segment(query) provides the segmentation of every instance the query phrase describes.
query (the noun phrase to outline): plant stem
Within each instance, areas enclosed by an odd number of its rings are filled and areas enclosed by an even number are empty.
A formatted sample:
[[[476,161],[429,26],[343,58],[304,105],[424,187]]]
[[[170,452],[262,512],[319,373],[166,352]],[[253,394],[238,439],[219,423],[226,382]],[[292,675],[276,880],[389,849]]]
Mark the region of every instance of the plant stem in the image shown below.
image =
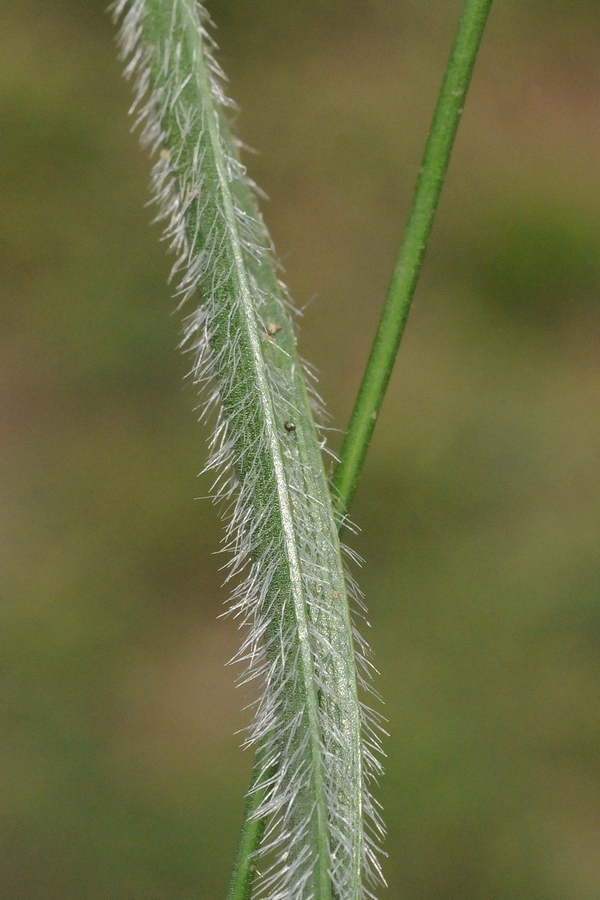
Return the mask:
[[[403,240],[372,349],[333,478],[333,501],[339,515],[344,516],[348,511],[364,462],[379,410],[383,401],[407,319],[437,207],[478,50],[493,0],[467,0],[459,23],[434,114]],[[256,788],[257,768],[252,777],[228,900],[250,900],[253,876],[253,861],[265,823],[255,815],[262,801],[262,790]]]
[[[255,869],[253,860],[265,830],[266,822],[264,818],[258,818],[254,815],[265,798],[265,789],[260,782],[264,774],[259,748],[247,797],[243,824],[240,836],[227,900],[249,900],[251,893]]]
[[[340,460],[333,477],[333,494],[338,513],[345,514],[351,502],[388,384],[408,316],[448,165],[478,50],[492,0],[467,0],[458,27],[433,118],[405,232],[377,331],[340,455]]]

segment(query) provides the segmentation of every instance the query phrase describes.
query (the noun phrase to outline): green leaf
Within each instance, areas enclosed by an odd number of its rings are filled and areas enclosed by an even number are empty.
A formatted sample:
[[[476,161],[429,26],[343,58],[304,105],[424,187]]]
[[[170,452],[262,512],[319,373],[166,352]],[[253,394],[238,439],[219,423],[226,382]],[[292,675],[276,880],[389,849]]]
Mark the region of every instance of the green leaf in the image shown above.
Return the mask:
[[[247,679],[258,679],[260,690],[250,741],[261,744],[259,777],[262,796],[254,817],[268,822],[257,862],[255,896],[278,900],[357,900],[379,872],[372,834],[365,829],[363,817],[369,815],[374,832],[382,829],[366,788],[367,772],[377,765],[365,737],[370,716],[359,704],[353,632],[337,529],[309,395],[295,344],[286,297],[277,278],[269,240],[224,115],[226,101],[204,10],[192,0],[119,0],[114,13],[121,20],[120,47],[138,87],[136,105],[143,143],[159,155],[153,171],[154,189],[167,234],[177,252],[178,294],[183,305],[199,293],[202,303],[186,317],[184,345],[195,354],[194,379],[206,389],[205,413],[218,409],[208,468],[216,471],[215,493],[223,505],[227,524],[225,547],[230,554],[228,578],[234,581],[232,609],[246,627],[239,658],[247,663]],[[248,896],[248,883],[240,884],[238,897]]]

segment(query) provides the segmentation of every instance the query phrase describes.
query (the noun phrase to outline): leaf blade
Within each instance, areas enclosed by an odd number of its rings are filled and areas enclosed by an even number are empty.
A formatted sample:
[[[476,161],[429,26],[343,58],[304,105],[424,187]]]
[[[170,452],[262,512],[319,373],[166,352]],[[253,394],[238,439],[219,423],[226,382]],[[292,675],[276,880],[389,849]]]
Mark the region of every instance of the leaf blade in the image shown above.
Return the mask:
[[[114,10],[122,19],[120,46],[136,79],[143,142],[161,152],[152,177],[166,232],[178,254],[179,292],[183,304],[200,288],[203,303],[186,320],[184,342],[198,356],[193,375],[200,384],[216,373],[216,387],[208,398],[207,409],[221,408],[212,441],[211,467],[217,472],[217,494],[231,508],[226,545],[231,555],[228,578],[242,578],[232,595],[232,609],[250,627],[238,658],[246,660],[250,678],[262,678],[264,687],[255,715],[252,740],[263,744],[265,797],[255,814],[269,820],[261,853],[275,858],[257,882],[258,895],[274,900],[357,900],[363,895],[362,878],[366,849],[362,819],[365,796],[364,761],[352,629],[337,530],[321,454],[289,316],[274,267],[268,237],[228,129],[218,67],[212,57],[204,10],[191,0],[120,0]]]

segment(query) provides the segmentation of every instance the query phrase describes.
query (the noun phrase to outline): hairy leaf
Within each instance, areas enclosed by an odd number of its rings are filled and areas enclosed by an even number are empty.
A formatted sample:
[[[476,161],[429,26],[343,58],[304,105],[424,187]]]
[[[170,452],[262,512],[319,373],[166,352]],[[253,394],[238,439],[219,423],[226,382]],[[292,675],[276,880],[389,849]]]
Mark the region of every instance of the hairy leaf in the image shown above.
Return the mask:
[[[295,343],[285,291],[277,278],[269,238],[257,209],[252,188],[225,119],[226,100],[204,9],[192,0],[119,0],[113,8],[121,24],[119,43],[129,76],[135,76],[137,113],[142,142],[158,156],[153,171],[153,187],[167,234],[177,254],[178,292],[182,305],[196,294],[201,303],[185,320],[184,345],[194,351],[194,379],[206,388],[204,413],[218,409],[208,468],[216,471],[215,494],[225,507],[233,611],[247,627],[238,659],[246,661],[246,679],[259,679],[260,689],[250,740],[260,744],[266,792],[256,815],[267,820],[254,896],[278,900],[357,900],[368,893],[367,885],[379,877],[374,835],[382,828],[366,787],[368,776],[377,768],[370,714],[359,704],[355,649],[364,674],[366,649],[351,625],[348,590],[319,438],[310,408],[319,400],[308,390]]]

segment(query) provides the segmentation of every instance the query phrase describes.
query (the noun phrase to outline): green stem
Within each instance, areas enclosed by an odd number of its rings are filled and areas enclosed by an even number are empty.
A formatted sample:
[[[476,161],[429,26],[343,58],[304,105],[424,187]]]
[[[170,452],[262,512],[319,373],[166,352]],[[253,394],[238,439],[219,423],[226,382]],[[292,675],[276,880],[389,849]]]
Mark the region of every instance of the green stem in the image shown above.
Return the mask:
[[[360,475],[379,411],[386,391],[408,316],[443,184],[478,50],[492,0],[467,0],[458,27],[431,126],[404,236],[373,345],[340,454],[340,462],[333,476],[334,498],[338,512],[344,514],[348,509]]]
[[[480,42],[493,0],[467,0],[457,30],[428,137],[407,226],[370,356],[349,425],[333,480],[333,498],[339,514],[343,515],[348,511],[366,455],[379,410],[385,394],[407,319],[458,127]],[[228,900],[250,900],[253,879],[253,861],[264,827],[264,822],[254,816],[262,800],[262,790],[256,788],[257,768],[251,782]]]
[[[264,801],[266,792],[260,781],[264,774],[261,757],[259,749],[256,760],[247,797],[243,823],[239,841],[227,900],[249,900],[251,893],[255,870],[254,861],[254,856],[260,844],[265,828],[266,822],[264,818],[258,818],[254,815],[259,807]]]

